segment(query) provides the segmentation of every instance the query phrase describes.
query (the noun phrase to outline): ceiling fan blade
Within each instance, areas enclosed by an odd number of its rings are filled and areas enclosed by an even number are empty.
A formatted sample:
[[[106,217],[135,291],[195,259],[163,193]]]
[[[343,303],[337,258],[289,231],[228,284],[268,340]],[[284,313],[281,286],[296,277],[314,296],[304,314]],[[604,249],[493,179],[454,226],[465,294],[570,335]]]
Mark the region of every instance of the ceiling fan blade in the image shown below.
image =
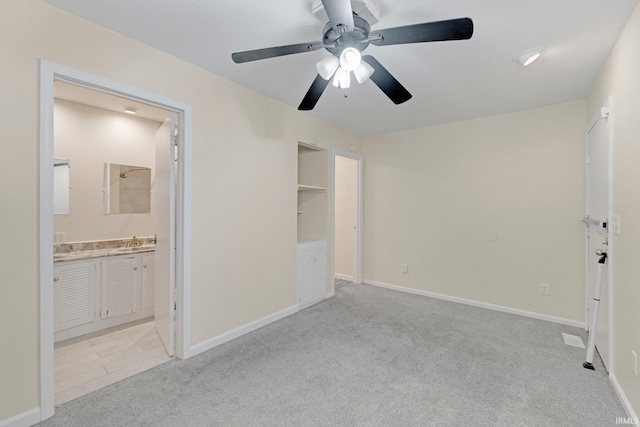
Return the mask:
[[[298,108],[298,110],[312,110],[323,93],[329,83],[329,80],[325,80],[318,74]]]
[[[375,69],[374,73],[369,78],[396,104],[400,104],[409,100],[412,96],[373,56],[366,55],[361,58]]]
[[[339,25],[346,26],[349,30],[353,30],[355,27],[350,0],[322,0],[322,3],[332,25],[337,31]]]
[[[259,60],[275,57],[293,54],[315,51],[324,47],[322,42],[317,41],[315,42],[303,43],[281,46],[238,52],[232,54],[232,58],[235,63],[242,63]]]
[[[469,18],[461,18],[457,19],[425,23],[399,27],[389,28],[371,32],[369,39],[372,44],[379,46],[413,43],[468,39],[472,37],[474,28],[473,21]]]

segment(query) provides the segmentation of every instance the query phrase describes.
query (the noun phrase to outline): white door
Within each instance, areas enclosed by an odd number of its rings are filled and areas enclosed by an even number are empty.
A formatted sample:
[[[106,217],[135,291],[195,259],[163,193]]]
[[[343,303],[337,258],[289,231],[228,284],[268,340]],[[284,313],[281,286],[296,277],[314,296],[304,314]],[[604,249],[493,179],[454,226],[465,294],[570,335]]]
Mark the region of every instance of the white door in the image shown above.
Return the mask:
[[[173,116],[163,123],[156,133],[156,165],[154,191],[156,215],[156,233],[157,237],[155,257],[155,320],[156,328],[169,355],[174,356],[174,319],[175,259],[175,211],[174,138],[175,120]]]
[[[598,249],[604,250],[608,248],[609,231],[611,227],[610,208],[610,175],[609,164],[610,147],[607,109],[603,109],[593,126],[588,130],[587,145],[587,198],[586,202],[588,219],[587,236],[587,266],[588,298],[591,306],[596,284],[598,263],[599,257],[594,253]],[[609,282],[608,263],[604,270],[595,342],[596,348],[608,371],[610,363],[610,341],[611,287]],[[601,222],[607,222],[607,228],[600,227]]]

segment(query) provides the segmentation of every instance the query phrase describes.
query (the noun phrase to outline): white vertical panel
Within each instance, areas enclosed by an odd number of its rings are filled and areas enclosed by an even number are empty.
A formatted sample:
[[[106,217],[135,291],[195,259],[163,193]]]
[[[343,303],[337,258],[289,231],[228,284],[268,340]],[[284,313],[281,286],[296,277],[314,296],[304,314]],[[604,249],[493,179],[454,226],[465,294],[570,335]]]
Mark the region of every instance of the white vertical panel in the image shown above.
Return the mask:
[[[68,264],[59,264],[54,267],[54,304],[55,332],[84,324],[93,321],[95,316],[94,295],[94,284],[95,264],[92,260],[88,262]]]
[[[173,114],[170,119],[163,123],[156,133],[156,161],[155,182],[153,190],[153,196],[155,200],[156,233],[157,237],[156,247],[155,278],[154,312],[156,328],[169,355],[174,356],[174,320],[175,256],[175,157],[174,138],[175,122]]]
[[[55,214],[69,214],[70,187],[70,165],[68,159],[54,159],[53,192],[54,203],[53,212]]]
[[[155,253],[141,256],[142,263],[141,284],[141,296],[140,309],[143,310],[150,308],[154,306],[155,284]]]
[[[314,272],[313,283],[313,301],[324,299],[326,295],[326,274],[327,258],[326,241],[323,241],[323,243],[315,247],[313,251]]]
[[[609,115],[602,115],[588,131],[587,138],[587,177],[588,181],[587,200],[587,214],[591,219],[599,222],[608,221],[610,227],[611,219],[609,215],[610,193],[610,172],[609,168],[610,162]],[[605,274],[603,278],[595,340],[595,345],[606,369],[610,370],[610,291],[609,274]],[[596,225],[591,224],[588,230],[587,266],[588,296],[591,301],[595,290],[599,257],[594,253],[598,249],[606,250],[608,246],[603,243],[609,236],[609,230],[599,230]],[[609,260],[604,270],[608,270],[610,266]]]
[[[302,306],[306,305],[313,301],[314,264],[313,259],[313,250],[306,249],[301,251],[298,259],[300,271],[300,282],[298,287],[299,291],[299,305]]]
[[[326,240],[313,242],[303,243],[298,245],[298,263],[297,270],[298,292],[298,302],[300,307],[303,307],[322,299],[326,296],[326,265],[327,267]]]
[[[137,257],[129,257],[126,256],[109,258],[102,261],[102,319],[122,315],[131,314],[135,312],[137,297],[137,283],[138,273],[137,269],[138,261]]]

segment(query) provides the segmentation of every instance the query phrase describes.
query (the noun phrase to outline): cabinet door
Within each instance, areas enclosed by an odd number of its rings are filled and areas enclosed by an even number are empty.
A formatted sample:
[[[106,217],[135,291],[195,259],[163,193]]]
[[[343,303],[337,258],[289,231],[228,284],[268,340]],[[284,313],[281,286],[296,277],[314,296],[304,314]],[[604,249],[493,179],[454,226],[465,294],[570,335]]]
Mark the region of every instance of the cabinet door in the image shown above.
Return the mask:
[[[92,322],[95,318],[95,295],[96,263],[92,261],[67,264],[63,263],[54,265],[54,315],[55,323],[54,328],[55,332]]]
[[[154,307],[155,289],[155,253],[141,256],[142,271],[141,276],[141,288],[140,309],[143,310]]]
[[[319,300],[326,296],[326,241],[307,243],[298,245],[298,265],[297,270],[298,292],[298,297],[299,305],[303,307]]]
[[[119,257],[112,257],[102,261],[102,305],[101,314],[103,319],[123,315],[131,314],[137,311],[138,268],[139,261],[139,257],[131,256],[121,256]]]

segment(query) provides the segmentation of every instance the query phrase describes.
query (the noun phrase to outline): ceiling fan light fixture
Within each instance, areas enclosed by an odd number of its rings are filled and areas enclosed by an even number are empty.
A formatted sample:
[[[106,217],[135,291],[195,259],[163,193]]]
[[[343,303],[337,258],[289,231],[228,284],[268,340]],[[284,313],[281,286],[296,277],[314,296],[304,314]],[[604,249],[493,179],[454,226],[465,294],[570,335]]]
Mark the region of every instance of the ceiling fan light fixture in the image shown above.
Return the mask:
[[[346,89],[350,87],[350,72],[339,66],[332,82],[333,86],[340,89]]]
[[[361,84],[368,80],[375,70],[371,65],[364,61],[362,61],[358,67],[354,70],[354,74],[359,84]]]
[[[317,70],[319,75],[325,80],[329,80],[333,76],[340,64],[339,59],[333,55],[323,59],[317,62]]]
[[[523,66],[527,66],[534,62],[535,61],[540,57],[541,53],[537,51],[530,51],[520,56],[519,61]]]
[[[342,68],[348,71],[354,71],[361,63],[361,55],[359,50],[352,47],[348,47],[343,50],[340,55],[339,63]]]

